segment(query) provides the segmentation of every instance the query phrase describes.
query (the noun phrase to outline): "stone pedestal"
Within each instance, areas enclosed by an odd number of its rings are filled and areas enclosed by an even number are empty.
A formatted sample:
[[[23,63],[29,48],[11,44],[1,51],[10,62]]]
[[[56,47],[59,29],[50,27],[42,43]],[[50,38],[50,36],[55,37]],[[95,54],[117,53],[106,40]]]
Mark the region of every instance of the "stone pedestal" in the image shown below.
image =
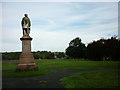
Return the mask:
[[[17,70],[32,70],[37,69],[37,65],[35,63],[33,55],[31,52],[31,42],[32,38],[30,36],[26,35],[25,37],[25,35],[21,38],[20,39],[22,42],[22,53],[20,55],[19,60],[19,64],[17,66]]]

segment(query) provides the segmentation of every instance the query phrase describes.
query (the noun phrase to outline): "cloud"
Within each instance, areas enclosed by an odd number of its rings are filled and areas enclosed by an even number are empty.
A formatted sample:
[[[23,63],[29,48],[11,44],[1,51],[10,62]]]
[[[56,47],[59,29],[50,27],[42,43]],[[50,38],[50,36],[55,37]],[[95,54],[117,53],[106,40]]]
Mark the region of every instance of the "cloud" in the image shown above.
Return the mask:
[[[34,0],[34,2],[119,2],[119,0]],[[1,2],[33,2],[33,0],[19,0],[21,1],[17,0],[18,1],[14,0],[1,0]]]
[[[45,3],[45,2],[38,3],[33,2],[23,3],[22,2],[18,3],[12,3],[6,2],[8,3],[3,3],[3,50],[1,51],[14,51],[21,50],[21,42],[18,38],[22,37],[21,20],[23,16],[24,13],[28,13],[29,16],[31,20],[32,25],[31,28],[31,32],[30,34],[32,38],[33,36],[32,45],[32,50],[42,50],[59,51],[63,51],[67,48],[70,41],[76,37],[80,37],[82,40],[82,42],[86,44],[93,41],[93,40],[97,40],[101,38],[107,38],[114,35],[117,35],[118,29],[117,21],[118,17],[118,8],[117,3],[110,3],[112,2],[104,3],[77,3],[79,2],[70,3],[60,2],[62,3],[49,2]]]

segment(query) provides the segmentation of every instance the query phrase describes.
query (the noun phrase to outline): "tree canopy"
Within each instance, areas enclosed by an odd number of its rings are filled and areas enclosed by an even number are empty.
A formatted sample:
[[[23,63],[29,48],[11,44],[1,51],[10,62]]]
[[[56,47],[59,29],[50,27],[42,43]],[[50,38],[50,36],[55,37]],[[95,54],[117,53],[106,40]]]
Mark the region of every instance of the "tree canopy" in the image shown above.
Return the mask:
[[[113,37],[106,39],[102,39],[95,41],[92,42],[87,45],[87,46],[86,48],[85,44],[82,43],[80,38],[78,37],[76,37],[76,38],[70,41],[69,46],[66,50],[66,55],[72,58],[81,58],[94,60],[98,61],[103,60],[112,60],[116,61],[120,60],[120,53],[119,55],[120,47],[120,40],[118,39],[116,38],[118,37]]]
[[[67,55],[72,58],[84,58],[85,56],[85,51],[86,49],[85,44],[82,43],[80,38],[78,37],[76,37],[76,38],[70,41],[69,46],[66,50],[66,55]]]
[[[117,60],[116,61],[120,59],[119,50],[120,52],[120,39],[119,41],[116,37],[112,37],[109,39],[101,39],[93,42],[89,44],[88,44],[87,48],[88,58],[96,60],[115,60],[113,61]]]

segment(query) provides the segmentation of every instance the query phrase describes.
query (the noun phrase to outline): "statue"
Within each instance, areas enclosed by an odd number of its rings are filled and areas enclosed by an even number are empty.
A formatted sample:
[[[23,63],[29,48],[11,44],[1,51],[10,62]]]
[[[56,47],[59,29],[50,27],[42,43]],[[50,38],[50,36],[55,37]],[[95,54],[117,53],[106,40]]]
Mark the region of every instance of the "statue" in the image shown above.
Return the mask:
[[[23,35],[20,39],[22,42],[22,52],[19,57],[19,62],[17,66],[16,70],[20,71],[29,70],[33,70],[38,69],[37,65],[35,63],[34,57],[32,52],[31,51],[31,44],[32,38],[29,36],[30,32],[30,28],[31,24],[30,19],[29,19],[27,14],[24,14],[25,17],[23,17],[21,22],[23,31]]]
[[[30,19],[29,19],[27,14],[24,14],[25,18],[24,16],[21,22],[23,31],[23,36],[26,35],[28,35],[29,37],[30,32],[30,28],[31,24]]]

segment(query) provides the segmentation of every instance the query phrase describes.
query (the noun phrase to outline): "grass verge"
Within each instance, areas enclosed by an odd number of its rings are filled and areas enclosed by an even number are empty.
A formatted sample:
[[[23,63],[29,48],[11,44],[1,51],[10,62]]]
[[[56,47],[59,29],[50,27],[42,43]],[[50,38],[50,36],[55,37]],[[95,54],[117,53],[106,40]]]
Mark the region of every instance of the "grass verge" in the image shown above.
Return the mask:
[[[49,59],[51,60],[45,59],[41,59],[43,60],[35,60],[36,65],[37,63],[38,68],[43,69],[55,68],[62,69],[77,70],[93,69],[118,69],[118,65],[120,62],[110,61],[93,61],[78,59],[73,60],[69,59],[65,59],[61,60],[57,59]],[[3,72],[5,70],[15,70],[18,63],[17,59],[16,61],[3,61],[2,64],[2,68]]]
[[[15,77],[13,78],[18,77],[30,77],[44,75],[49,74],[53,72],[54,71],[44,70],[42,68],[42,70],[28,71],[21,71],[17,72],[19,71],[15,72],[17,71],[7,72],[2,74],[2,77]]]
[[[65,77],[61,79],[60,78],[60,82],[63,86],[64,85],[65,88],[118,88],[118,72],[120,72],[120,71],[115,70],[113,71],[98,71],[84,72],[76,74],[73,74],[67,77]]]
[[[18,64],[18,60],[13,60],[15,61],[11,60],[13,61],[10,60],[8,61],[2,61],[2,71],[7,70],[16,70],[17,64]]]
[[[44,69],[49,68],[54,68],[63,69],[74,70],[78,70],[93,69],[117,69],[118,67],[118,63],[120,62],[110,61],[91,61],[79,59],[72,60],[70,59],[66,59],[60,60],[52,59],[50,60],[36,60],[37,65],[41,68],[46,68]]]

